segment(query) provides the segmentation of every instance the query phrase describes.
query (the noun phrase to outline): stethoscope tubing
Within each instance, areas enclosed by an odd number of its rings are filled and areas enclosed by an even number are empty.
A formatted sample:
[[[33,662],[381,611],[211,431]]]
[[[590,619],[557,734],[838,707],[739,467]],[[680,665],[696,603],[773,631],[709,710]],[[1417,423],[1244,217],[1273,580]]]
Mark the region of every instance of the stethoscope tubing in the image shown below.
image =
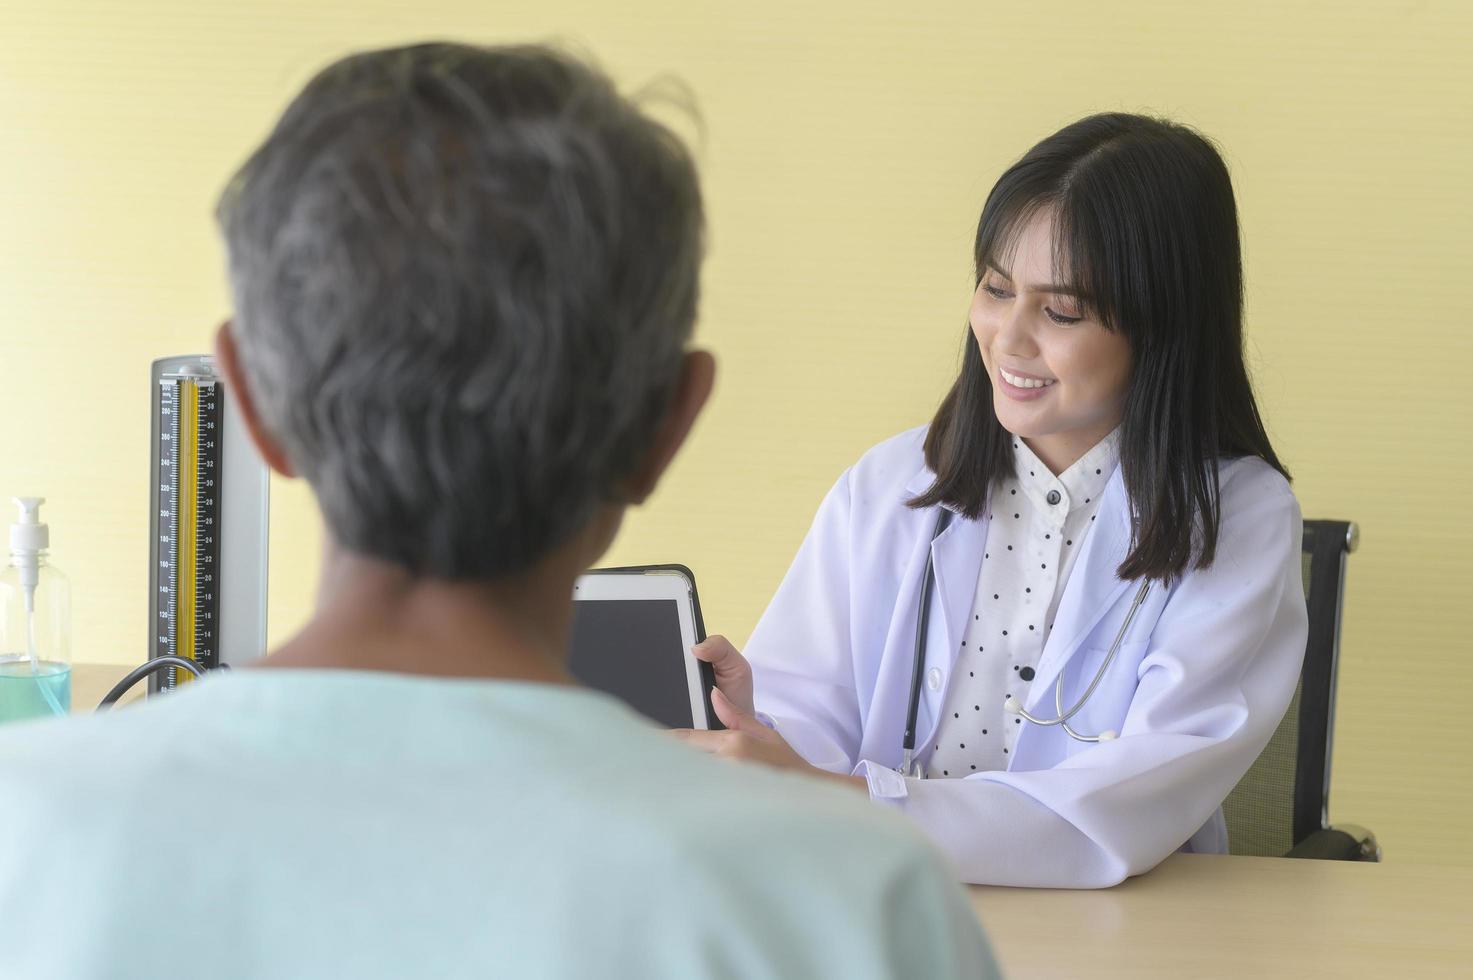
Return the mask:
[[[932,553],[928,545],[926,567],[922,583],[916,632],[915,651],[906,721],[902,744],[903,750],[902,773],[910,773],[912,769],[922,678],[924,668],[932,585],[935,579]],[[930,539],[935,541],[948,526],[953,516],[952,511],[942,506]]]
[[[1082,735],[1068,725],[1068,720],[1075,716],[1087,703],[1098,687],[1113,661],[1138,609],[1143,603],[1149,591],[1150,583],[1145,581],[1138,590],[1125,619],[1112,642],[1106,657],[1088,687],[1077,702],[1066,713],[1062,706],[1063,670],[1059,673],[1055,685],[1055,704],[1057,715],[1054,719],[1038,718],[1019,705],[1012,706],[1012,699],[1006,709],[1033,724],[1047,727],[1060,726],[1070,737],[1082,742],[1097,742],[1114,740],[1114,733],[1103,733],[1093,736]]]
[[[1033,724],[1047,727],[1060,726],[1069,737],[1080,742],[1095,743],[1113,740],[1117,733],[1107,731],[1096,735],[1084,735],[1067,724],[1088,703],[1113,662],[1137,612],[1149,594],[1150,584],[1148,580],[1142,583],[1102,663],[1091,682],[1075,704],[1067,711],[1063,710],[1062,697],[1064,674],[1061,669],[1055,681],[1055,708],[1058,715],[1051,719],[1036,717],[1021,706],[1021,702],[1010,698],[1004,708]],[[903,775],[921,776],[920,766],[915,761],[915,746],[921,687],[924,668],[933,583],[935,579],[933,555],[928,547],[926,566],[920,594],[910,692],[902,744],[902,764],[898,771]],[[949,509],[942,506],[931,536],[932,544],[949,525],[953,515]]]

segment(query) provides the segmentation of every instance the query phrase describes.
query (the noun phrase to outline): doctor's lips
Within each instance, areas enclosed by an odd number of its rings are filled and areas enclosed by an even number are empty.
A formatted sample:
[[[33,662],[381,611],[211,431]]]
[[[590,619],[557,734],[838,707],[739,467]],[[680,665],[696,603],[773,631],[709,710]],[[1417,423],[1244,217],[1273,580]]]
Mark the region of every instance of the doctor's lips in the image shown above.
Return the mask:
[[[998,369],[1000,388],[1010,397],[1017,400],[1030,400],[1041,397],[1057,383],[1057,379],[1047,379],[1027,374],[1013,372],[1000,367]]]

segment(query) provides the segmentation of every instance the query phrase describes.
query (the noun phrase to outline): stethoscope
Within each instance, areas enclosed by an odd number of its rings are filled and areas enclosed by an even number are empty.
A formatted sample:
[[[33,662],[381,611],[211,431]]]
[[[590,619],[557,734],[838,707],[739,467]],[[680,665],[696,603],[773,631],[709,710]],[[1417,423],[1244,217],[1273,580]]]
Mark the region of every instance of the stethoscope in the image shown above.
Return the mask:
[[[1064,672],[1060,670],[1055,683],[1055,718],[1039,718],[1023,708],[1021,699],[1009,697],[1004,704],[1004,710],[1039,726],[1061,726],[1069,737],[1081,742],[1096,743],[1112,741],[1119,736],[1115,731],[1107,730],[1093,736],[1080,733],[1067,723],[1082,710],[1099,685],[1117,654],[1119,647],[1137,612],[1149,592],[1149,581],[1142,583],[1127,614],[1095,676],[1077,702],[1065,712],[1062,702]],[[929,548],[925,573],[921,588],[909,702],[903,741],[903,758],[901,767],[897,771],[904,775],[925,778],[921,768],[914,760],[916,728],[924,667],[932,588],[935,578],[933,557]],[[942,506],[931,537],[932,544],[948,526],[954,514]]]

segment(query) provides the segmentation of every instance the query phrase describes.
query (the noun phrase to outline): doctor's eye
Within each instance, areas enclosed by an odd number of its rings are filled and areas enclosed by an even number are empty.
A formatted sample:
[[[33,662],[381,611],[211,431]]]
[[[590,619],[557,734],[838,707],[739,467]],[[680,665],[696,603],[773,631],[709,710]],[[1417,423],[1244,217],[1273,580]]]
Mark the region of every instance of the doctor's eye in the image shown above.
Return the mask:
[[[1079,322],[1084,318],[1081,316],[1069,316],[1055,311],[1048,307],[1044,307],[1045,314],[1055,323],[1061,325],[1071,325]]]
[[[983,290],[995,299],[1007,299],[1012,297],[1011,293],[990,283],[984,283],[982,286]]]

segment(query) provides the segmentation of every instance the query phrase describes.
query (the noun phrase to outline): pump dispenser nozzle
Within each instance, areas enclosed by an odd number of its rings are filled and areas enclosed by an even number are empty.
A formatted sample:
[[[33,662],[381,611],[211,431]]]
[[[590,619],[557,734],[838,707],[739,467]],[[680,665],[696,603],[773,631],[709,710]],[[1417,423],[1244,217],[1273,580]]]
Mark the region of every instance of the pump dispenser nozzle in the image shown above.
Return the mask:
[[[18,569],[20,581],[24,591],[26,610],[30,613],[34,608],[34,594],[39,578],[40,555],[49,547],[49,526],[39,521],[39,509],[46,499],[41,497],[14,497],[13,501],[19,509],[19,520],[10,526],[10,545],[13,565]]]

